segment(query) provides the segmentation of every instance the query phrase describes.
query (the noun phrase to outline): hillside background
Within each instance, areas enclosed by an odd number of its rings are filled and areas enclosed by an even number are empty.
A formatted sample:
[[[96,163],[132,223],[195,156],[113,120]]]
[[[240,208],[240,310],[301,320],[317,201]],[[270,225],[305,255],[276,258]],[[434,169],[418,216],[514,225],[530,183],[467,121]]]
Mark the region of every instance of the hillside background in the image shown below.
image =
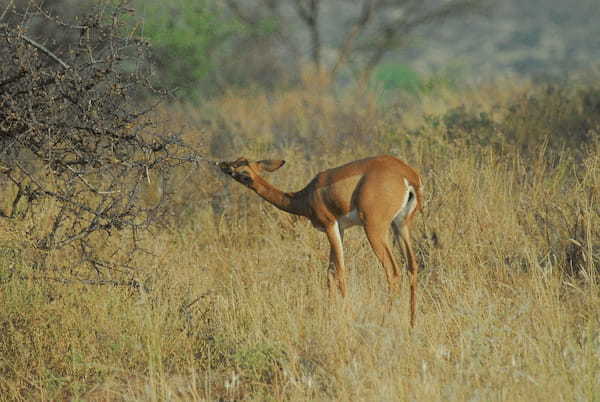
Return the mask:
[[[595,0],[580,0],[573,2],[550,0],[517,1],[513,0],[501,0],[490,6],[484,16],[469,16],[445,22],[444,26],[423,28],[414,37],[415,45],[399,52],[398,57],[420,71],[437,71],[447,68],[465,72],[475,80],[486,79],[495,75],[519,74],[544,79],[564,81],[575,75],[597,68],[600,55],[600,10]]]

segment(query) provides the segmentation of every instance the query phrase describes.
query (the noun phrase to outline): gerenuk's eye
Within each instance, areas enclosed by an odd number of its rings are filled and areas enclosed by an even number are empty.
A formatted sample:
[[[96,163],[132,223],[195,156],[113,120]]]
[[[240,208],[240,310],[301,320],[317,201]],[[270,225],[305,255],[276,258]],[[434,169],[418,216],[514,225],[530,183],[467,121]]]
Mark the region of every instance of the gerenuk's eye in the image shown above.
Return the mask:
[[[238,173],[235,178],[241,182],[242,183],[246,185],[250,184],[252,181],[251,177],[248,175],[244,173]]]

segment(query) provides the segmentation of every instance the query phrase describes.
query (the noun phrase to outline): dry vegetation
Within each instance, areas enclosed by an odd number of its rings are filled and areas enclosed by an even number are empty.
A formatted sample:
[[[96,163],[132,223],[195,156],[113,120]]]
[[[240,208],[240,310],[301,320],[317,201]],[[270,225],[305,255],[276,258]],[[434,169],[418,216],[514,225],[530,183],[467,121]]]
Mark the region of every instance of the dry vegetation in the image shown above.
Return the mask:
[[[13,246],[26,237],[27,222],[0,220],[0,396],[7,400],[592,400],[600,395],[600,339],[598,265],[600,258],[600,146],[591,140],[599,134],[593,92],[539,89],[525,83],[506,83],[457,92],[448,91],[386,108],[373,93],[335,96],[324,91],[320,80],[312,77],[300,89],[272,94],[232,93],[200,109],[176,105],[165,111],[184,126],[171,127],[211,157],[283,157],[289,163],[271,179],[284,189],[298,189],[320,169],[381,152],[397,155],[420,169],[425,181],[427,201],[424,213],[416,218],[415,243],[421,265],[417,325],[411,332],[408,323],[408,283],[405,279],[391,314],[384,307],[386,292],[384,275],[359,228],[348,231],[346,243],[350,296],[331,305],[325,292],[327,241],[305,221],[290,218],[204,164],[180,174],[177,180],[185,184],[172,205],[172,218],[142,241],[146,253],[136,259],[134,268],[110,272],[110,280],[143,282],[144,287],[90,285],[62,272],[48,272],[29,263],[30,251]],[[570,131],[565,142],[556,137],[555,127]],[[49,280],[68,277],[71,281]]]

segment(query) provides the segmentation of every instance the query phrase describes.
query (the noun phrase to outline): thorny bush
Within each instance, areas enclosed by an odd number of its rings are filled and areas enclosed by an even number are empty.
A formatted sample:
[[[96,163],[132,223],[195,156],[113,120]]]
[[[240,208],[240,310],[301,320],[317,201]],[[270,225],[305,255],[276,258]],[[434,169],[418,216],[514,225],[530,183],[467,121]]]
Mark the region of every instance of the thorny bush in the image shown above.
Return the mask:
[[[87,14],[67,17],[54,14],[31,1],[10,3],[0,9],[0,119],[0,193],[4,202],[0,206],[0,219],[28,223],[24,238],[33,246],[37,266],[64,268],[48,262],[48,256],[54,252],[76,253],[77,258],[62,259],[82,266],[86,265],[97,269],[128,264],[139,249],[137,239],[164,211],[170,192],[166,187],[158,190],[159,197],[150,204],[141,200],[151,177],[164,186],[184,147],[175,135],[158,134],[157,123],[150,118],[150,98],[154,102],[162,96],[149,84],[150,70],[146,61],[147,45],[131,27],[126,3],[101,2],[86,9]],[[120,236],[110,253],[99,253],[100,244],[107,244],[115,232]]]

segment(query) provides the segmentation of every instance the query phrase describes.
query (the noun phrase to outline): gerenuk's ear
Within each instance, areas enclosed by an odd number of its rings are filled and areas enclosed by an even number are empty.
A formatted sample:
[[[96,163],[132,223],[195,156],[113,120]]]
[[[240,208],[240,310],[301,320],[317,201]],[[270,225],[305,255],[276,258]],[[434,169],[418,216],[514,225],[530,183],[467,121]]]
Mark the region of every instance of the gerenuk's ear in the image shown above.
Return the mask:
[[[257,163],[261,170],[264,170],[268,172],[272,172],[278,169],[284,165],[286,161],[282,160],[264,160],[257,162]]]

